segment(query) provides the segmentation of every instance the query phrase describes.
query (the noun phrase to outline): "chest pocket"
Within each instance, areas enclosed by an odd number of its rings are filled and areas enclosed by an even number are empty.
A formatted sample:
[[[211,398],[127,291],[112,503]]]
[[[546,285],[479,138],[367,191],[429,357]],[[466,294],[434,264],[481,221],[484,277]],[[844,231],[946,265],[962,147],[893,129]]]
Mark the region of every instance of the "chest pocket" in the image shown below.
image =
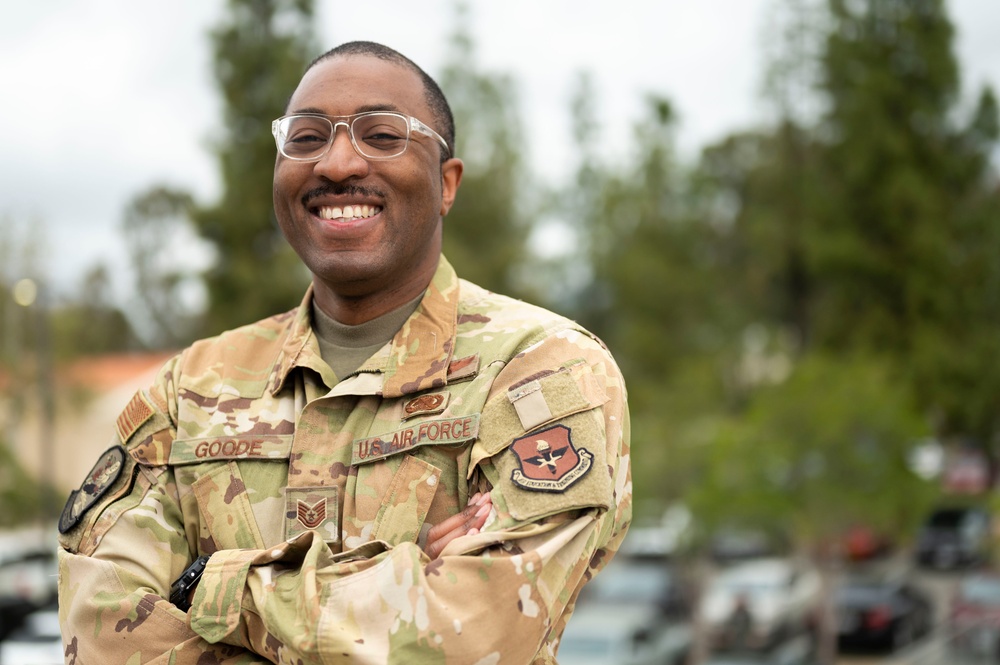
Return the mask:
[[[209,554],[213,544],[216,549],[261,549],[265,546],[257,525],[241,473],[236,463],[231,460],[217,465],[209,472],[194,481],[192,488],[201,517],[200,550]]]
[[[219,549],[265,548],[281,541],[281,534],[274,526],[280,523],[283,502],[280,494],[287,477],[287,463],[292,437],[285,435],[247,436],[201,439],[177,439],[172,443],[168,462],[173,466],[180,487],[190,486],[192,492],[181,497],[185,512],[199,515],[196,521],[199,552],[210,553]]]
[[[407,454],[402,461],[392,479],[381,506],[374,521],[371,536],[372,540],[383,540],[393,544],[401,542],[416,542],[420,540],[421,530],[440,483],[442,470],[423,460]]]
[[[427,530],[434,524],[456,512],[459,501],[465,499],[465,476],[471,443],[478,434],[479,415],[451,417],[436,414],[428,418],[409,420],[397,430],[356,440],[353,445],[352,466],[355,475],[348,481],[344,507],[344,546],[350,549],[370,540],[383,540],[391,544],[406,542],[423,543]]]

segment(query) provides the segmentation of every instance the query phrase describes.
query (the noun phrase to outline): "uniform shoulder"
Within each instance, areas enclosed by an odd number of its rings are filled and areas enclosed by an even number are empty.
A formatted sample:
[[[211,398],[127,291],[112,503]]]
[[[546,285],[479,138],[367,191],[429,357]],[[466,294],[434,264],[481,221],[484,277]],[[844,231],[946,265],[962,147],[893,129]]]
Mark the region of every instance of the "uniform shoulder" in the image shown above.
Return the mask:
[[[183,352],[177,378],[179,385],[201,384],[203,388],[222,382],[241,388],[240,392],[262,393],[280,353],[292,329],[297,310],[286,312],[196,341]]]
[[[597,337],[579,323],[563,315],[543,307],[488,290],[465,280],[461,280],[461,297],[458,315],[458,321],[460,328],[486,329],[495,334],[506,332],[528,338],[540,339],[567,329],[582,333],[600,343]]]
[[[529,321],[545,327],[554,326],[568,326],[583,329],[581,325],[566,316],[540,306],[486,289],[466,280],[460,280],[461,288],[461,296],[459,310],[459,317],[465,316],[475,318],[477,314],[488,316],[495,320],[514,321],[518,320]]]

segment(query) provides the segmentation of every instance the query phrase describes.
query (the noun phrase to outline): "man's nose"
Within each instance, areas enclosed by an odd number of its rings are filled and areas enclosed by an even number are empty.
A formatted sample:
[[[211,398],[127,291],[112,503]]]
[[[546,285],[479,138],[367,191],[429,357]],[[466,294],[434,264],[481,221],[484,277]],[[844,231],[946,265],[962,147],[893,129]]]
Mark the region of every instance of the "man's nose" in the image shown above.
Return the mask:
[[[331,146],[325,155],[315,163],[315,172],[333,181],[341,181],[351,177],[359,177],[366,174],[369,166],[368,161],[357,152],[352,143],[347,125],[339,122],[334,128],[334,133]]]

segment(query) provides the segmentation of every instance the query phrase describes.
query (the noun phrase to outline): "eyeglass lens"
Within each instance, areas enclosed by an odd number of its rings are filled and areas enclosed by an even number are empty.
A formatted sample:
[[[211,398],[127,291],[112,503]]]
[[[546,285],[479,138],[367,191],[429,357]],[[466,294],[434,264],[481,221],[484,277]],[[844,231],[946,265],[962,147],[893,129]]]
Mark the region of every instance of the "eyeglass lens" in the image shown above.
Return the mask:
[[[403,116],[387,113],[374,113],[355,117],[350,124],[350,131],[353,144],[363,156],[379,159],[397,156],[405,151],[408,141],[408,122]],[[281,119],[278,125],[279,147],[282,153],[292,159],[307,159],[316,158],[324,154],[333,140],[334,122],[322,116],[298,115]]]

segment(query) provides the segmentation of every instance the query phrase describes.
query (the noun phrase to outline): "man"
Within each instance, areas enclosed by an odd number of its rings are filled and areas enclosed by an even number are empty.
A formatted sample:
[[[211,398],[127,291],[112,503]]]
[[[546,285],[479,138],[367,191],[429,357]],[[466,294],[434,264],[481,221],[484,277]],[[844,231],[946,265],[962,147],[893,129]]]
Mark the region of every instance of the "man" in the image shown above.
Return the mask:
[[[327,52],[310,66],[273,129],[278,148],[274,178],[274,208],[283,233],[314,277],[299,309],[194,344],[167,364],[149,390],[138,392],[117,420],[114,442],[67,504],[60,521],[60,611],[68,663],[554,663],[560,636],[582,586],[610,559],[624,536],[632,512],[625,385],[610,355],[598,340],[570,320],[461,281],[441,254],[442,220],[455,200],[464,167],[453,155],[454,131],[450,110],[437,85],[416,64],[382,45],[356,41]]]

